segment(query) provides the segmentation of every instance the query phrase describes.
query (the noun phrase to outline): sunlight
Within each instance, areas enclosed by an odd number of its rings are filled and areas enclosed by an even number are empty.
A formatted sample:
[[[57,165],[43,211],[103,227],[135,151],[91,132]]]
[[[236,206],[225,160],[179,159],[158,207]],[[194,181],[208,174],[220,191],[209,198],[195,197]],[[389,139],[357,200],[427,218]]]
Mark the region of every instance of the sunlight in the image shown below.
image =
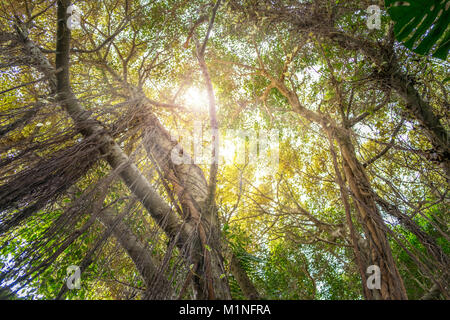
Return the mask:
[[[237,148],[237,143],[234,139],[230,139],[230,138],[226,136],[222,136],[220,142],[219,157],[220,161],[219,164],[223,163],[226,164],[232,164],[236,156]]]
[[[208,98],[206,90],[197,88],[198,87],[189,87],[191,88],[187,89],[182,98],[182,99],[187,107],[191,109],[195,112],[203,113],[207,113],[208,111]]]
[[[450,160],[448,28],[448,0],[421,1],[291,0],[226,1],[144,0],[84,1],[26,1],[0,0],[0,307],[3,300],[156,300],[165,318],[264,317],[282,318],[279,308],[269,309],[272,300],[450,300],[448,244]],[[299,310],[294,304],[292,310],[282,307],[288,315]],[[162,300],[178,301],[167,306]],[[220,301],[208,307],[210,299]]]

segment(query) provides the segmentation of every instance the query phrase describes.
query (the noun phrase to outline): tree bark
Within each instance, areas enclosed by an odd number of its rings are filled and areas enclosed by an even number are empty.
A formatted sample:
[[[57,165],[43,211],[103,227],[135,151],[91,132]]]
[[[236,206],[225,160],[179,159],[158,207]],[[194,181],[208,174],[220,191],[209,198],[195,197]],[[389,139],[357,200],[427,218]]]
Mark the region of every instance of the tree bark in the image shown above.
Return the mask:
[[[349,136],[342,131],[340,132],[334,131],[333,135],[336,139],[340,148],[343,161],[344,172],[355,202],[360,221],[364,229],[369,248],[369,261],[366,261],[366,268],[370,265],[375,265],[379,267],[381,272],[381,285],[380,294],[382,299],[389,300],[406,300],[407,298],[405,287],[392,255],[391,249],[386,234],[386,226],[376,205],[371,189],[369,180],[361,163],[357,160],[354,149]],[[371,298],[377,298],[378,294],[373,288]]]
[[[216,212],[205,210],[207,206],[208,191],[206,179],[203,172],[179,146],[175,149],[177,142],[171,140],[170,135],[154,115],[150,115],[143,141],[148,156],[155,161],[163,175],[162,179],[167,179],[171,184],[181,204],[183,219],[199,227],[194,232],[204,240],[199,239],[195,244],[196,256],[192,259],[196,267],[193,279],[196,295],[199,299],[209,298],[210,293],[205,288],[206,273],[205,255],[211,256],[210,270],[215,298],[222,299],[230,299],[231,297],[224,270],[219,228],[219,223]],[[175,163],[171,155],[174,150],[183,153],[184,163]]]
[[[58,18],[56,66],[57,76],[55,77],[55,70],[36,45],[27,38],[26,34],[18,30],[23,44],[25,53],[30,57],[31,63],[34,67],[48,77],[49,86],[51,91],[57,94],[57,100],[70,116],[82,134],[86,137],[94,137],[101,153],[113,169],[118,171],[119,175],[130,190],[143,205],[157,223],[165,232],[170,239],[175,240],[178,247],[185,253],[186,259],[191,262],[199,252],[194,250],[197,246],[192,246],[194,232],[195,228],[192,223],[181,223],[179,219],[142,174],[121,149],[114,140],[98,122],[90,118],[89,112],[82,107],[72,92],[70,85],[69,70],[70,30],[66,27],[67,15],[66,10],[70,4],[70,0],[59,0],[57,14]]]
[[[406,290],[392,255],[391,249],[386,234],[386,226],[376,205],[372,194],[369,180],[365,173],[365,169],[357,159],[350,137],[349,129],[343,128],[327,115],[318,113],[308,109],[300,103],[294,91],[290,90],[282,81],[274,78],[267,74],[278,89],[288,100],[294,111],[306,119],[321,125],[324,131],[331,137],[337,141],[343,160],[344,173],[354,198],[359,220],[363,227],[367,238],[370,252],[370,259],[366,259],[366,268],[370,265],[375,265],[379,267],[381,272],[381,293],[376,290],[371,290],[372,294],[369,298],[374,299],[382,298],[391,300],[400,299],[407,299]]]

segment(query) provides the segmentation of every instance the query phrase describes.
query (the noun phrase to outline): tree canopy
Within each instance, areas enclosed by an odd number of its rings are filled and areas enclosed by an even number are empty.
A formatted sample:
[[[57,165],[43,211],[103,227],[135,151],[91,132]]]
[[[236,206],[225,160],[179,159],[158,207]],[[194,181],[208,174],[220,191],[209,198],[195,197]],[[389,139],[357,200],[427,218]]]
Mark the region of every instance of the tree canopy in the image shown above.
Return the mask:
[[[357,0],[100,0],[0,0],[0,298],[27,299],[449,299],[449,183],[450,177],[448,25],[449,1],[419,1],[410,6],[393,1]],[[380,6],[380,28],[367,28],[371,5]]]

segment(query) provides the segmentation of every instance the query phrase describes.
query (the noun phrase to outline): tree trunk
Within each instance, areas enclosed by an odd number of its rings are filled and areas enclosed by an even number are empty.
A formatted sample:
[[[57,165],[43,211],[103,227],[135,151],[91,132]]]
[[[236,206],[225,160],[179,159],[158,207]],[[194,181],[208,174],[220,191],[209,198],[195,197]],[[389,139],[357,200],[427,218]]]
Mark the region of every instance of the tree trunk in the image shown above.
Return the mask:
[[[386,234],[386,226],[376,205],[372,194],[369,180],[365,173],[365,169],[357,159],[350,137],[348,129],[343,128],[339,126],[330,118],[326,115],[317,113],[304,107],[299,101],[295,93],[286,87],[284,83],[278,80],[271,78],[281,93],[287,98],[294,111],[309,121],[321,124],[325,132],[336,140],[338,144],[343,158],[344,174],[352,192],[360,222],[364,229],[368,242],[369,254],[366,263],[366,268],[370,265],[375,265],[380,268],[381,276],[381,292],[374,290],[369,290],[371,293],[370,299],[407,299],[406,290],[395,263]]]
[[[98,218],[104,225],[113,229],[113,234],[132,260],[144,281],[146,285],[146,298],[158,300],[164,300],[173,296],[171,284],[167,279],[162,271],[159,270],[151,255],[149,248],[144,245],[132,232],[128,226],[122,221],[121,217],[117,220],[118,217],[108,210],[106,209],[98,215]]]
[[[258,292],[245,271],[242,267],[237,257],[233,253],[230,264],[231,271],[238,284],[246,298],[250,300],[259,300],[260,296]]]
[[[148,155],[158,166],[164,178],[170,182],[181,204],[183,218],[196,224],[199,223],[199,228],[196,232],[201,236],[202,229],[205,232],[204,237],[205,243],[209,248],[205,253],[201,242],[196,243],[196,255],[193,259],[193,263],[198,264],[195,273],[193,281],[197,297],[208,297],[208,292],[203,291],[204,286],[202,278],[206,279],[206,272],[210,272],[213,282],[213,286],[215,298],[222,299],[230,299],[231,297],[223,265],[222,248],[220,238],[220,226],[216,211],[207,210],[208,185],[202,170],[196,165],[193,162],[185,152],[183,152],[186,163],[174,163],[171,155],[177,143],[171,140],[170,135],[162,126],[156,117],[151,116],[144,138],[144,145]],[[208,266],[204,264],[205,254],[210,257],[210,270],[205,270]],[[178,147],[177,151],[182,151]]]
[[[197,261],[195,273],[200,274],[204,273],[204,268],[201,258],[204,254],[199,245],[196,222],[192,221],[182,224],[179,219],[165,202],[107,132],[103,128],[100,123],[90,118],[89,113],[81,106],[71,90],[69,76],[70,30],[66,27],[67,15],[67,8],[70,4],[70,0],[59,0],[57,13],[58,19],[57,37],[56,72],[42,52],[21,32],[24,50],[29,56],[33,66],[48,77],[51,92],[56,92],[58,101],[71,117],[81,132],[86,137],[94,137],[99,149],[113,169],[118,171],[120,176],[124,182],[168,236],[172,240],[176,239],[177,246],[184,252],[189,262]],[[208,297],[204,292],[209,292],[203,279],[198,279],[197,284],[198,293],[197,298],[204,299]],[[213,261],[211,265],[215,266],[213,277],[215,283],[223,284],[217,266],[221,262]],[[217,290],[216,298],[229,298],[229,290]],[[220,255],[220,250],[215,250],[215,255]]]
[[[381,276],[381,288],[379,293],[376,289],[370,290],[372,293],[372,299],[380,298],[390,300],[402,300],[407,299],[406,290],[392,255],[391,249],[386,234],[386,226],[376,205],[369,180],[361,163],[357,160],[354,149],[349,136],[344,130],[336,130],[334,135],[340,148],[343,160],[344,173],[354,199],[360,221],[365,231],[366,239],[368,246],[368,253],[366,261],[366,268],[370,265],[375,265],[380,268]]]

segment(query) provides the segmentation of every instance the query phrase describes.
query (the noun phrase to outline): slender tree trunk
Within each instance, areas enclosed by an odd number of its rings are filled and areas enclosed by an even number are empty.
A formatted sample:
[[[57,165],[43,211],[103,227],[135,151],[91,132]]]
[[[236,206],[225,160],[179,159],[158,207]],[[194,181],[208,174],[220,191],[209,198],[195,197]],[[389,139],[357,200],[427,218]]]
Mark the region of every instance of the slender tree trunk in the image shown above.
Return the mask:
[[[345,184],[342,177],[341,172],[338,165],[336,152],[334,146],[334,140],[331,135],[331,131],[329,130],[327,132],[330,144],[330,150],[332,157],[333,164],[335,171],[336,178],[335,179],[339,186],[341,198],[343,203],[346,215],[347,224],[349,228],[351,238],[352,246],[358,268],[361,278],[362,286],[365,298],[369,299],[373,296],[373,292],[369,291],[369,290],[366,284],[367,280],[366,273],[365,273],[367,266],[367,259],[363,259],[363,257],[360,246],[358,244],[358,238],[360,235],[357,236],[352,219],[351,208],[347,193],[345,188]]]
[[[335,132],[334,136],[340,148],[343,160],[344,173],[352,194],[359,215],[359,219],[365,231],[366,239],[368,246],[368,259],[366,267],[370,265],[374,265],[380,267],[381,279],[380,298],[391,300],[402,300],[407,299],[406,290],[392,255],[391,249],[387,237],[386,226],[376,205],[369,180],[361,163],[357,160],[353,146],[347,133],[340,130]],[[378,294],[377,289],[372,289],[372,298],[377,298]]]
[[[158,300],[164,300],[172,297],[172,289],[170,283],[162,272],[158,269],[157,265],[151,255],[149,248],[144,245],[132,232],[128,226],[122,221],[121,217],[118,217],[108,210],[105,210],[98,215],[98,219],[106,226],[113,229],[113,234],[132,260],[144,281],[147,289],[146,292],[147,298]]]
[[[299,101],[295,93],[286,87],[284,83],[278,80],[272,78],[276,86],[280,91],[288,100],[294,111],[303,117],[308,120],[322,125],[325,132],[336,140],[342,155],[343,160],[344,174],[351,190],[357,211],[359,220],[363,227],[367,238],[369,253],[366,265],[374,265],[380,267],[381,277],[381,291],[371,290],[372,294],[371,299],[407,299],[406,290],[392,255],[391,249],[386,234],[386,226],[376,205],[371,189],[369,180],[365,173],[365,169],[358,161],[352,144],[348,130],[339,126],[330,118],[326,115],[318,113],[304,107]]]
[[[246,298],[250,300],[258,300],[261,298],[259,294],[254,285],[241,265],[237,257],[233,253],[230,264],[231,271],[235,279],[242,291]]]

